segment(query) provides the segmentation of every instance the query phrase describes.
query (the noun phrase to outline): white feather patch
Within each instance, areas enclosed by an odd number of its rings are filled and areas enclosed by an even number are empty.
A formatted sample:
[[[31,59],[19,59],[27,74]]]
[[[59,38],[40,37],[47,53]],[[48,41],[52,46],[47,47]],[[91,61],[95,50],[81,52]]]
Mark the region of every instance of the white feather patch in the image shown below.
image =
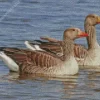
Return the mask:
[[[19,71],[19,66],[8,56],[3,52],[0,52],[0,57],[8,67],[11,71],[17,71],[15,72]]]
[[[27,48],[33,51],[37,50],[36,49],[30,45],[28,41],[25,41],[25,44]]]
[[[41,51],[45,51],[38,46],[40,45],[33,45],[32,47],[28,41],[25,41],[25,44],[27,48],[33,51],[37,50]]]
[[[39,45],[34,45],[35,49],[41,51],[45,51],[39,47]]]

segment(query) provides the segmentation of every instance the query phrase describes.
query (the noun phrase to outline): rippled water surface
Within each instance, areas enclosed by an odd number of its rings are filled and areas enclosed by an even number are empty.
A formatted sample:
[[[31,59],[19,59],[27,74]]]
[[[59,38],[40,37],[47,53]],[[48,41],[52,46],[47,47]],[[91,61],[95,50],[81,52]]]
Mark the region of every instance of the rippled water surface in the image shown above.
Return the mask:
[[[94,13],[100,15],[100,0],[0,0],[0,46],[16,47],[25,48],[24,41],[27,40],[39,39],[40,36],[49,36],[54,37],[58,39],[62,39],[62,35],[64,30],[69,27],[75,26],[80,28],[84,30],[84,20],[87,15],[91,13]],[[39,76],[35,75],[31,76],[20,76],[16,73],[11,73],[1,60],[0,63],[0,100],[67,100],[96,100],[100,100],[100,73],[99,69],[95,72],[94,69],[80,69],[79,74],[75,76],[69,76],[71,77],[66,76],[63,78],[55,78]],[[98,25],[97,27],[96,25],[97,31],[97,37],[99,44],[100,42],[100,25]],[[75,42],[82,44],[86,46],[86,40],[84,39],[80,39]]]

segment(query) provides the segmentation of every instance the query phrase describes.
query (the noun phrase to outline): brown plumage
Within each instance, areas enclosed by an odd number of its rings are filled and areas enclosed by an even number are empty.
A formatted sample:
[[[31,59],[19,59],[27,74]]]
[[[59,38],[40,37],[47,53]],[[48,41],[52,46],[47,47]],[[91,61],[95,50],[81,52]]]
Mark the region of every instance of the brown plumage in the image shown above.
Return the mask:
[[[33,42],[27,42],[33,47],[35,45],[39,45],[40,48],[47,51],[48,52],[54,53],[55,54],[59,56],[62,56],[63,55],[62,42],[63,41],[60,41],[56,42],[56,43],[52,41],[52,43],[50,42],[46,42],[39,40],[40,41],[36,40]],[[74,56],[80,58],[84,58],[84,54],[85,56],[87,54],[87,50],[88,49],[84,48],[84,46],[78,44],[74,44]],[[51,39],[51,38],[50,37],[50,39]]]
[[[74,45],[74,55],[79,63],[79,65],[87,65],[85,64],[83,59],[85,59],[88,54],[88,50],[94,46],[93,44],[96,43],[93,41],[97,41],[96,38],[95,25],[99,24],[100,22],[100,17],[98,15],[92,14],[88,14],[90,15],[86,16],[85,22],[84,24],[85,32],[89,34],[89,37],[87,37],[88,49],[81,45],[75,44]],[[63,52],[62,47],[62,42],[61,40],[57,40],[53,38],[45,37],[41,37],[42,40],[36,40],[35,39],[34,43],[29,42],[31,46],[36,45],[38,42],[38,44],[40,47],[41,48],[49,52],[53,53],[57,55],[62,56]],[[45,41],[41,41],[43,40],[47,40]],[[94,37],[94,39],[91,38]],[[82,58],[82,62],[81,60]]]
[[[39,73],[53,75],[59,75],[70,74],[72,75],[77,73],[78,71],[78,66],[73,54],[73,40],[80,37],[88,36],[87,34],[82,32],[80,29],[76,28],[70,28],[64,31],[64,37],[63,37],[64,39],[62,43],[63,44],[62,49],[63,47],[63,56],[62,58],[54,54],[48,52],[42,51],[33,51],[21,49],[13,48],[1,48],[4,53],[4,55],[0,55],[2,59],[8,58],[5,60],[4,61],[9,63],[9,65],[10,65],[9,58],[10,57],[19,67],[19,72],[22,73],[26,73],[30,74],[35,73]],[[14,67],[12,66],[10,66],[10,67]]]

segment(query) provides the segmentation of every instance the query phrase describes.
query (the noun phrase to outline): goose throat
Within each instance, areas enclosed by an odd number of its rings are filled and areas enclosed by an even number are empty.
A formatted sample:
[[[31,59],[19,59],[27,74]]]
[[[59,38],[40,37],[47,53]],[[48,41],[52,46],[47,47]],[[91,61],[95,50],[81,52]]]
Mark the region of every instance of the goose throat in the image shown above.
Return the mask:
[[[98,47],[99,45],[97,41],[96,35],[96,31],[95,26],[87,25],[85,27],[86,34],[87,32],[89,34],[89,38],[88,36],[87,39],[88,49],[93,49]]]
[[[73,53],[74,46],[73,41],[67,38],[67,40],[66,38],[63,42],[63,54],[64,60],[68,60],[72,57],[74,57],[74,51]]]

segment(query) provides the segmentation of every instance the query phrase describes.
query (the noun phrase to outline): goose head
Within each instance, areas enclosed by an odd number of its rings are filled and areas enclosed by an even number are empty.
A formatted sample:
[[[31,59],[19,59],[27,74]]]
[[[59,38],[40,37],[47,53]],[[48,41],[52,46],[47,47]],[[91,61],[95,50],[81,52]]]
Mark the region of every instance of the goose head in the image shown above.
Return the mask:
[[[99,16],[95,14],[90,14],[86,17],[85,22],[86,23],[87,23],[92,26],[99,24],[100,24],[100,16]]]
[[[63,38],[66,39],[74,40],[78,38],[85,37],[89,36],[88,35],[88,34],[82,31],[78,28],[68,28],[70,29],[66,29],[64,32]]]

